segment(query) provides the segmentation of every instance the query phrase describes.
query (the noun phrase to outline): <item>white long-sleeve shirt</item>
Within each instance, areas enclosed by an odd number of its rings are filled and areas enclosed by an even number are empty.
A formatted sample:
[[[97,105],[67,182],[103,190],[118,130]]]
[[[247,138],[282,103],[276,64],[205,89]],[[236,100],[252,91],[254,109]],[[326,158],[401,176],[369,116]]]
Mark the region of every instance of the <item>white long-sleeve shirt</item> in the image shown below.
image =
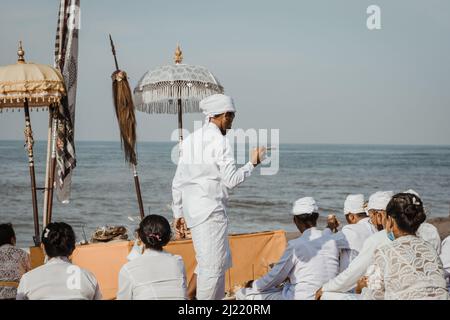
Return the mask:
[[[323,292],[348,292],[354,287],[359,279],[365,274],[367,269],[371,264],[376,250],[380,245],[389,244],[390,242],[384,229],[367,238],[359,254],[350,264],[347,269],[346,269],[336,277],[324,284],[322,288]]]
[[[121,269],[119,273],[119,280],[117,296],[117,300],[182,300],[186,299],[186,281],[184,264],[181,257],[167,252],[146,249],[142,255],[125,264]]]
[[[24,274],[21,279],[17,291],[17,300],[101,300],[102,296],[95,276],[89,271],[72,264],[67,258],[61,257],[52,258],[45,264]]]
[[[254,168],[253,164],[249,162],[237,170],[232,147],[229,141],[215,124],[210,122],[194,132],[183,141],[181,148],[182,152],[172,185],[173,202],[172,207],[175,218],[184,217],[189,228],[194,227],[206,220],[213,211],[226,211],[228,196],[228,191],[243,182],[252,172]]]
[[[349,224],[344,226],[341,231],[330,235],[336,241],[337,245],[340,250],[340,261],[339,272],[343,272],[356,257],[362,249],[364,244],[365,240],[375,233],[376,231],[371,223],[369,218],[365,218],[360,220],[355,224]]]
[[[288,246],[278,263],[264,276],[254,282],[252,288],[242,289],[244,296],[260,293],[274,288],[288,279],[289,281],[284,285],[282,295],[284,300],[310,300],[314,299],[315,292],[321,287],[323,283],[336,276],[338,269],[338,249],[334,240],[328,235],[321,236],[323,232],[314,228],[309,228],[299,238],[289,241]]]
[[[450,292],[450,236],[449,236],[443,240],[442,243],[440,257],[441,260],[443,265],[443,269],[444,269],[447,282],[447,284],[449,292]]]

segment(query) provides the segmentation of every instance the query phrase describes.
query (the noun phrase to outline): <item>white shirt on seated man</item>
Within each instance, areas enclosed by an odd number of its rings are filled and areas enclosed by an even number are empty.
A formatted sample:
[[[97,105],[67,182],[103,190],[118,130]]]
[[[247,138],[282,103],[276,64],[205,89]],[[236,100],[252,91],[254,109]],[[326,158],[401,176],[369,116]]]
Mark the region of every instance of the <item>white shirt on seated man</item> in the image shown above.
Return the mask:
[[[340,265],[339,272],[343,272],[356,257],[362,249],[365,240],[377,231],[374,226],[370,222],[370,220],[365,211],[364,205],[365,203],[363,194],[349,194],[344,203],[344,214],[348,224],[344,226],[341,230],[333,234],[330,226],[324,230],[324,233],[331,234],[332,237],[336,242],[340,251]],[[336,218],[334,218],[336,222],[338,223]]]
[[[280,260],[266,275],[259,279],[254,281],[251,287],[242,289],[236,293],[237,300],[312,300],[317,289],[324,283],[337,275],[338,269],[338,249],[335,241],[328,235],[323,236],[321,231],[316,228],[316,223],[319,215],[317,206],[313,198],[307,197],[296,201],[293,208],[294,222],[297,227],[302,234],[299,238],[289,241],[288,246]]]

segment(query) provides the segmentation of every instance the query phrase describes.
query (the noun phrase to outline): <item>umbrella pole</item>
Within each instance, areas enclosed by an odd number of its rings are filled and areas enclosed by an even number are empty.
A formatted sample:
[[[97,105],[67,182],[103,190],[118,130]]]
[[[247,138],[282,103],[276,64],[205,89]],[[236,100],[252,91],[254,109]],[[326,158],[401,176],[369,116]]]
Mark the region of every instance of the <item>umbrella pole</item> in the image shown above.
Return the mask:
[[[34,227],[35,231],[34,242],[37,247],[40,243],[40,233],[39,228],[37,200],[36,189],[36,184],[34,164],[33,147],[34,142],[33,140],[29,110],[28,98],[25,98],[24,108],[25,118],[25,124],[26,126],[25,131],[25,135],[26,143],[28,154],[29,168],[31,181],[32,201],[33,209]]]
[[[183,129],[182,111],[182,100],[180,99],[178,99],[178,122],[179,136],[180,150],[181,150],[181,143],[183,140],[183,134],[182,127]]]
[[[41,227],[45,228],[47,224],[48,200],[49,184],[49,176],[50,170],[49,165],[50,167],[52,141],[51,143],[52,135],[52,121],[53,119],[50,107],[49,109],[49,114],[48,135],[47,144],[46,165],[45,186],[44,196],[43,219],[43,226]]]
[[[54,181],[56,165],[56,151],[57,129],[57,119],[56,106],[53,107],[52,113],[53,117],[52,122],[52,143],[50,168],[49,177],[48,202],[47,214],[46,213],[47,218],[46,225],[51,223],[52,217],[53,202],[54,186]]]

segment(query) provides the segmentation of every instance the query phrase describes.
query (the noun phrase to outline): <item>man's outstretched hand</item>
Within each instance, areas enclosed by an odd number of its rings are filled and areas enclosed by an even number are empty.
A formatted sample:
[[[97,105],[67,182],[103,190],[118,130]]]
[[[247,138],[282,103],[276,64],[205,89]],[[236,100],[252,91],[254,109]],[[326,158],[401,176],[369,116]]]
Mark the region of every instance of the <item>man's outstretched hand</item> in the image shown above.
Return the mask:
[[[258,148],[254,148],[252,151],[251,158],[251,162],[255,167],[261,163],[262,160],[263,162],[267,149],[264,147],[260,147]]]

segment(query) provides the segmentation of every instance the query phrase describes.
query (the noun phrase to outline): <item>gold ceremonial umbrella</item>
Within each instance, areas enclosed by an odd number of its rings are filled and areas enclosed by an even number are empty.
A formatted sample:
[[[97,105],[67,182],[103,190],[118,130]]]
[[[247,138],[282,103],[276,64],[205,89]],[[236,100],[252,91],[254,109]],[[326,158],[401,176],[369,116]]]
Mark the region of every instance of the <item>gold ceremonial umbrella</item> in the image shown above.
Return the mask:
[[[18,53],[18,60],[16,64],[0,67],[0,113],[2,109],[11,108],[23,108],[25,116],[25,139],[28,153],[33,207],[33,213],[35,233],[34,241],[36,245],[40,244],[35,174],[34,166],[33,145],[34,144],[30,116],[29,112],[30,108],[45,107],[49,107],[49,111],[54,115],[52,126],[53,135],[52,170],[53,174],[50,174],[48,198],[50,202],[53,195],[54,169],[56,162],[56,157],[54,157],[56,142],[56,112],[54,112],[59,104],[60,100],[66,93],[64,81],[60,72],[50,66],[32,63],[26,63],[24,57],[25,54],[20,41]],[[48,212],[46,212],[51,214],[51,204]]]

